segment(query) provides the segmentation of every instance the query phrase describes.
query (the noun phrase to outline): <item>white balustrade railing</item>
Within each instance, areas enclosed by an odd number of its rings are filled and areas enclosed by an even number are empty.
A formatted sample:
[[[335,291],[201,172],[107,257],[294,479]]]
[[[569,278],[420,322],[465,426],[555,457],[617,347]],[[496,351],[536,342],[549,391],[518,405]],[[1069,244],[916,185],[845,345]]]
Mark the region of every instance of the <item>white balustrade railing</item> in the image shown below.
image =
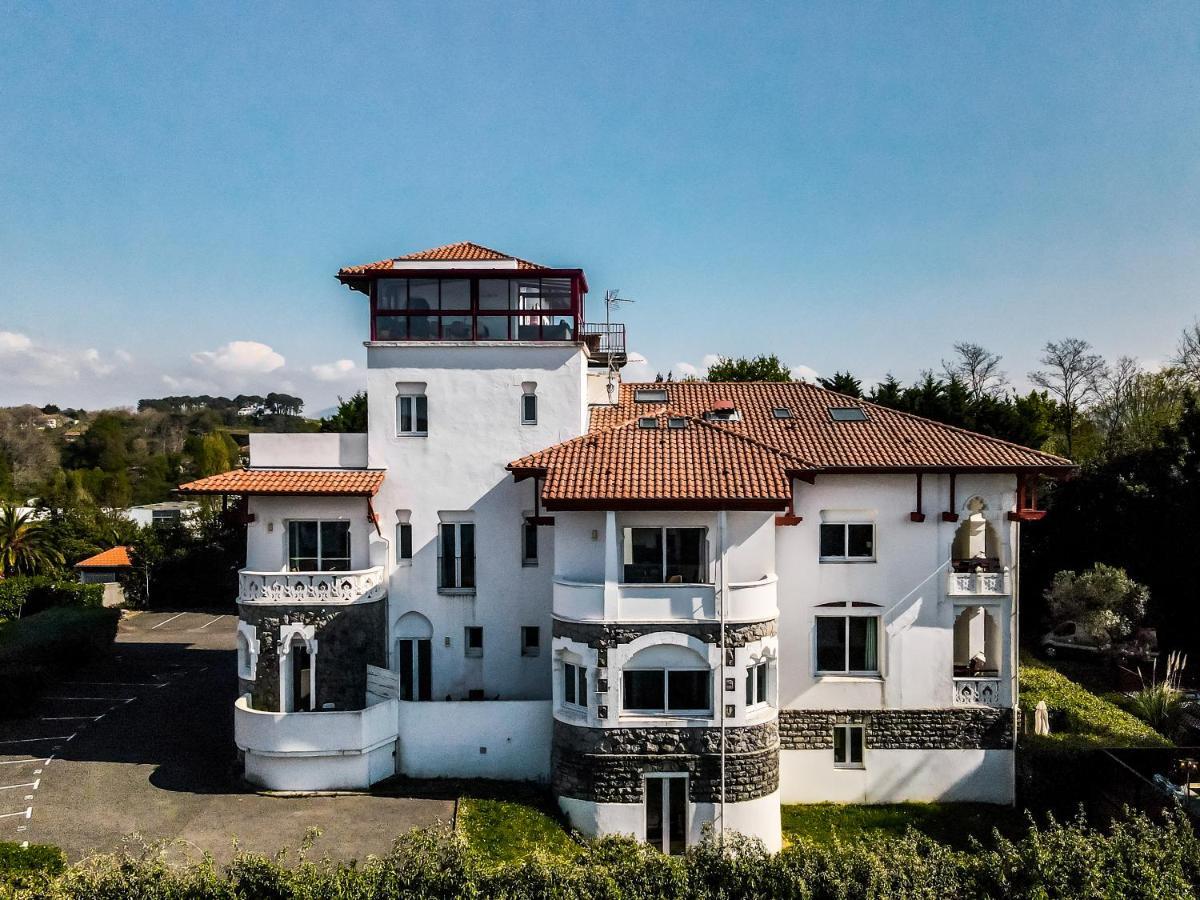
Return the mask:
[[[361,570],[332,572],[264,572],[245,570],[239,571],[239,602],[320,603],[342,604],[378,600],[387,593],[383,566]]]
[[[1002,695],[1002,681],[999,677],[987,678],[955,677],[954,682],[954,704],[959,705],[970,705],[1001,706],[1005,705]]]
[[[1010,572],[1005,568],[998,571],[948,572],[947,594],[954,596],[1005,596],[1010,594]]]

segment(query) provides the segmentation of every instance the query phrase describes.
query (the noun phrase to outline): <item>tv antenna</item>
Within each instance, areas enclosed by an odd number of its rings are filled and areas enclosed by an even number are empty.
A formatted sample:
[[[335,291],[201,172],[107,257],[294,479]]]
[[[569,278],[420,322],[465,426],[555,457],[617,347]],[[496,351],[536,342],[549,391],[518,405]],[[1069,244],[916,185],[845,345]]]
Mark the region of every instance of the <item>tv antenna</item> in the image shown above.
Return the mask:
[[[620,309],[619,305],[623,303],[633,303],[637,301],[619,296],[619,289],[610,289],[605,292],[604,302],[606,318],[605,324],[606,338],[612,333],[611,316],[613,310]],[[608,356],[606,390],[611,403],[613,400],[616,387],[617,368],[615,362],[615,356],[611,347]]]

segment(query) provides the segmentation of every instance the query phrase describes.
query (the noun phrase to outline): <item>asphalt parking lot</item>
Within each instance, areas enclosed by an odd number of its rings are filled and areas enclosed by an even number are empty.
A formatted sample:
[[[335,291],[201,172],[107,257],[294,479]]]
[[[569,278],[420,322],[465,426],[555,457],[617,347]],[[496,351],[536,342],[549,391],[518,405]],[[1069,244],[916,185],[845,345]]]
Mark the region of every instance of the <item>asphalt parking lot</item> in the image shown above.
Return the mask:
[[[233,703],[237,691],[234,643],[236,618],[228,613],[192,612],[134,613],[123,618],[112,657],[79,670],[47,690],[32,716],[0,722],[0,840],[52,843],[64,848],[72,859],[119,848],[134,833],[143,841],[170,841],[173,853],[192,855],[206,850],[223,860],[232,854],[234,837],[242,849],[272,853],[283,847],[297,847],[311,826],[323,830],[312,852],[348,859],[386,851],[395,836],[413,827],[451,820],[454,804],[446,800],[368,796],[280,797],[257,794],[242,785],[233,742]]]

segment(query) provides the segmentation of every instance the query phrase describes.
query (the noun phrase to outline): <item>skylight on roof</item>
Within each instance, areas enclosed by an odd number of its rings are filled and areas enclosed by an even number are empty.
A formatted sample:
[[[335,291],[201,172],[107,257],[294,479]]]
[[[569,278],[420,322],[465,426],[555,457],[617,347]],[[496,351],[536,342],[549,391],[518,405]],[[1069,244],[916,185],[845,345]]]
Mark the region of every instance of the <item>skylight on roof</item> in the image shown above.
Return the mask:
[[[667,422],[668,428],[675,429],[681,429],[686,428],[688,424],[688,420],[683,417],[670,417]]]
[[[830,407],[829,412],[832,420],[836,422],[856,422],[867,421],[867,415],[864,409],[857,407]]]
[[[643,417],[638,419],[638,427],[644,429],[656,429],[658,426],[658,420],[654,417]]]
[[[664,403],[668,401],[668,395],[666,389],[641,389],[635,391],[635,402],[644,403]]]
[[[776,407],[772,409],[772,416],[776,419],[788,419],[792,418],[792,412],[790,408],[784,407]]]

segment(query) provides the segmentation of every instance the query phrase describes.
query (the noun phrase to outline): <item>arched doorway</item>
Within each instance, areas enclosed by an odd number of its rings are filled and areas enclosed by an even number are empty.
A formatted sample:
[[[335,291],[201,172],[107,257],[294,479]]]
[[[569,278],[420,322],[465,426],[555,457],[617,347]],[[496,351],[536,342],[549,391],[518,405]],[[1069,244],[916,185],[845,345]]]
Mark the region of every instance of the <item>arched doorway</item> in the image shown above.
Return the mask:
[[[414,611],[410,611],[401,616],[396,622],[393,630],[394,642],[394,666],[399,675],[400,699],[407,701],[431,701],[431,663],[432,625],[426,617]]]

